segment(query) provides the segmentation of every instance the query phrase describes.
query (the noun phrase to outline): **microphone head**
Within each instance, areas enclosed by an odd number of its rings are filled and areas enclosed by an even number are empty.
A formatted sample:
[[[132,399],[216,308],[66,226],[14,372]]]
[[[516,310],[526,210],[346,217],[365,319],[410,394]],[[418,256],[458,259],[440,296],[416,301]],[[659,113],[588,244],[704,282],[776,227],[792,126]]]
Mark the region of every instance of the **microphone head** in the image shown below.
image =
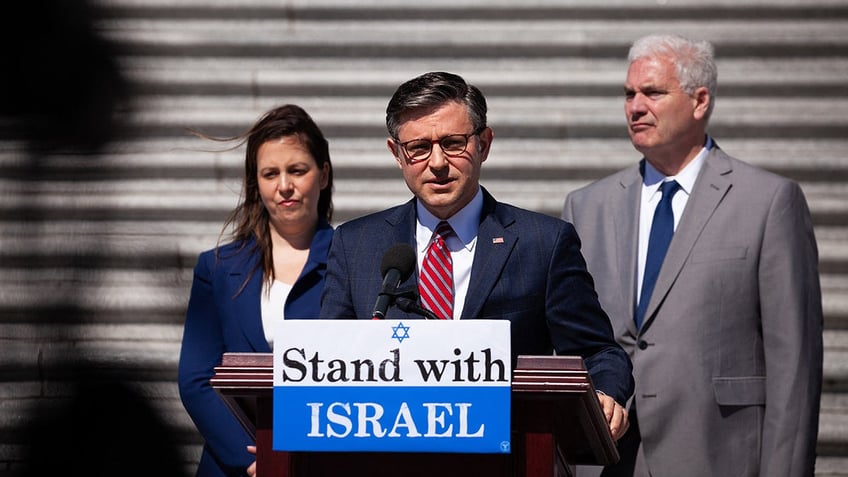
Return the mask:
[[[416,253],[410,245],[403,243],[397,243],[389,248],[384,254],[381,263],[381,276],[385,277],[389,269],[395,269],[399,271],[401,276],[400,282],[404,281],[410,277],[416,266]]]

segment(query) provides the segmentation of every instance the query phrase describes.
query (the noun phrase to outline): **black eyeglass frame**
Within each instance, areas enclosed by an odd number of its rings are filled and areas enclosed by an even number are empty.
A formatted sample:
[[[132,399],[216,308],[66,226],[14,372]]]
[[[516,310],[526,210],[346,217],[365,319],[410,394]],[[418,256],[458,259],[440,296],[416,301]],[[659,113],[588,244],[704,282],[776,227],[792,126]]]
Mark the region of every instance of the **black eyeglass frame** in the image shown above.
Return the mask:
[[[449,157],[459,157],[467,151],[468,144],[470,137],[477,136],[487,128],[484,126],[466,134],[452,134],[444,136],[434,140],[422,139],[423,138],[409,140],[404,142],[397,142],[397,147],[402,150],[405,160],[412,164],[428,160],[432,154],[434,144],[438,143],[443,153]],[[412,158],[407,150],[406,146],[415,142],[428,143],[429,150],[425,156],[417,158]],[[457,138],[462,137],[466,143],[461,152],[452,153],[446,151],[442,143],[449,138]],[[399,139],[395,138],[396,142]]]

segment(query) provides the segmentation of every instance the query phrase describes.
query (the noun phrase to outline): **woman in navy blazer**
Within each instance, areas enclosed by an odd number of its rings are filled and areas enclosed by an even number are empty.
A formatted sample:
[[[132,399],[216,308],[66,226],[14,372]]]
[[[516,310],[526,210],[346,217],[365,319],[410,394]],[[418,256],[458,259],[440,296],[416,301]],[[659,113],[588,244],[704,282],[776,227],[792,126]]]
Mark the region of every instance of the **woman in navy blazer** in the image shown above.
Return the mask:
[[[245,175],[240,203],[227,220],[225,227],[233,226],[232,242],[200,254],[195,270],[186,318],[179,364],[179,390],[184,405],[205,441],[197,476],[239,476],[255,474],[255,457],[247,448],[255,444],[208,383],[224,352],[271,352],[274,322],[283,319],[318,319],[328,251],[333,232],[329,224],[332,212],[332,168],[326,139],[309,115],[298,106],[286,105],[270,110],[247,132],[230,140],[246,142]]]

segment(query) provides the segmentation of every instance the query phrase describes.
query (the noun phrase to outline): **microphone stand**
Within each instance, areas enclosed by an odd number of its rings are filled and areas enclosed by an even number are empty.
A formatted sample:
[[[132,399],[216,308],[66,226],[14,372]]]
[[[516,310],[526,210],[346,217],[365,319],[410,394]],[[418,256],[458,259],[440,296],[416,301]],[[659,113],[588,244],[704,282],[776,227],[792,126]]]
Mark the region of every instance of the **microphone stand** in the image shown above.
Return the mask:
[[[386,295],[392,298],[391,302],[404,312],[418,315],[428,319],[438,320],[440,318],[429,310],[425,308],[418,303],[419,296],[417,290],[417,286],[412,286],[405,288],[385,289],[381,291],[380,295]]]

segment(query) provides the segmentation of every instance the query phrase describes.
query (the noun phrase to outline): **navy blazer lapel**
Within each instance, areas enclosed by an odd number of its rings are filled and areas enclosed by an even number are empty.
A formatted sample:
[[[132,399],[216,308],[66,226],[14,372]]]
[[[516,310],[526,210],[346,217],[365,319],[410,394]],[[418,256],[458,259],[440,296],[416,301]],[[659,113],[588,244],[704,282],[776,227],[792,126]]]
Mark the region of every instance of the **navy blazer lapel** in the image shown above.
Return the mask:
[[[271,352],[265,337],[262,326],[261,307],[262,274],[261,270],[256,270],[253,275],[240,293],[236,294],[255,264],[256,258],[251,256],[247,257],[251,243],[243,251],[230,258],[231,263],[227,267],[227,284],[226,297],[233,297],[230,303],[231,318],[237,321],[251,347],[258,352]]]
[[[390,240],[386,243],[386,248],[397,243],[406,243],[416,249],[416,202],[414,198],[398,207],[386,216],[385,220],[391,229]],[[382,237],[377,240],[384,240]]]
[[[616,242],[616,250],[612,251],[616,254],[617,272],[620,283],[620,289],[629,313],[625,322],[628,330],[633,336],[637,335],[634,319],[636,299],[636,286],[638,243],[639,210],[638,205],[640,200],[642,180],[641,166],[630,169],[632,173],[623,178],[619,183],[621,189],[611,196],[612,204],[612,217]]]
[[[718,147],[714,147],[707,156],[673,237],[656,283],[646,314],[647,319],[645,325],[649,325],[656,310],[662,302],[680,273],[696,242],[710,218],[732,185],[729,175],[732,171],[732,167],[726,156]]]
[[[507,208],[497,207],[497,201],[483,188],[484,202],[480,225],[478,231],[469,285],[461,318],[466,319],[478,317],[484,305],[501,275],[503,269],[518,239],[517,231],[510,227],[514,223],[515,219]]]
[[[393,245],[400,243],[404,243],[410,245],[417,254],[416,237],[416,227],[417,223],[416,210],[416,202],[414,198],[388,214],[385,219],[389,227],[389,232],[384,234],[377,240],[384,241],[381,245],[378,241],[374,245],[380,244],[382,249],[386,250]],[[402,287],[417,285],[417,266],[416,272],[399,286]]]
[[[377,232],[379,236],[374,239],[374,245],[384,251],[393,245],[403,243],[410,245],[417,254],[416,239],[417,218],[416,213],[416,199],[413,198],[406,203],[397,207],[385,216],[386,228],[379,228]],[[403,311],[395,306],[391,306],[387,315],[387,319],[416,319],[421,317]],[[418,274],[416,265],[416,272],[398,286],[399,288],[414,287],[417,292]]]
[[[307,260],[297,280],[299,280],[305,276],[323,267],[326,268],[326,258],[328,254],[328,250],[332,239],[333,231],[332,227],[326,222],[321,221],[319,224],[311,244]]]

